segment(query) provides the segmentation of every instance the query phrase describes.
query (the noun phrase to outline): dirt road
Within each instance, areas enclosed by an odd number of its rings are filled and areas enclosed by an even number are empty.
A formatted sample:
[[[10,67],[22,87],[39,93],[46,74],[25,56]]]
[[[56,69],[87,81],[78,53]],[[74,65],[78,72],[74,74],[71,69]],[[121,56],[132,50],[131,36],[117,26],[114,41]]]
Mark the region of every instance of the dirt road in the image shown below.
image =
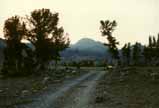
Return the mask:
[[[92,101],[93,103],[93,92],[94,92],[97,81],[106,73],[103,71],[92,71],[94,72],[90,72],[80,77],[79,78],[72,81],[68,82],[64,84],[55,91],[53,92],[45,93],[37,97],[36,96],[34,100],[32,103],[25,105],[18,106],[18,108],[92,108],[91,103]]]

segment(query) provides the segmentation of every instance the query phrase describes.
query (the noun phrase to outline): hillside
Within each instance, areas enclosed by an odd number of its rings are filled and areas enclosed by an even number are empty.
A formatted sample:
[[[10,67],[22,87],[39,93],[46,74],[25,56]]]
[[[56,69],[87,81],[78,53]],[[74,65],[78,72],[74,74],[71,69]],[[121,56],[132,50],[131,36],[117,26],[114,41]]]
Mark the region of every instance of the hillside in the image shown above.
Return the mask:
[[[109,58],[109,56],[107,52],[108,47],[107,49],[101,42],[95,41],[91,39],[87,38],[82,38],[84,39],[79,40],[76,44],[70,45],[70,47],[61,53],[63,58],[66,59],[70,59],[68,60],[72,59],[76,60],[85,59],[97,59],[95,60],[100,59]]]

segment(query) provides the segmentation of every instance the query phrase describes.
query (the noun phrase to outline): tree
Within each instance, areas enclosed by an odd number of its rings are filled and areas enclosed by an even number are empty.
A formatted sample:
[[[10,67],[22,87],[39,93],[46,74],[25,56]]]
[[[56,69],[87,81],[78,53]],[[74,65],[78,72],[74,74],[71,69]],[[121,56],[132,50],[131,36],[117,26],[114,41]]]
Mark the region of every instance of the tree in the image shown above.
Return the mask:
[[[28,18],[29,22],[29,24],[28,24],[30,28],[29,34],[27,38],[35,47],[36,48],[35,53],[36,62],[37,66],[37,67],[35,68],[44,70],[46,65],[49,61],[51,59],[50,55],[51,55],[50,47],[51,43],[49,42],[51,42],[49,37],[50,35],[56,27],[58,22],[58,13],[53,13],[48,9],[37,9],[39,10],[34,10],[31,14],[30,18]]]
[[[158,38],[157,39],[153,36],[149,36],[149,45],[147,46],[145,46],[143,54],[145,56],[145,60],[148,61],[145,63],[149,64],[147,63],[151,64],[149,63],[154,64],[156,64],[154,65],[159,64],[158,62],[159,56],[159,35],[158,33]]]
[[[151,60],[154,58],[155,54],[154,50],[155,46],[155,37],[149,36],[149,46],[148,47],[150,52],[151,58]]]
[[[52,52],[53,50],[52,54],[53,56],[53,60],[55,60],[55,68],[57,65],[57,61],[61,60],[60,59],[60,52],[65,49],[69,47],[70,41],[68,37],[64,36],[64,30],[61,26],[60,28],[55,28],[54,32],[53,30],[51,41],[52,39],[52,48],[53,46],[52,50],[53,48]]]
[[[156,46],[156,53],[158,61],[159,61],[159,33],[158,36]],[[159,65],[159,63],[156,64]]]
[[[159,57],[159,36],[158,34],[158,39],[155,38],[155,36],[153,36],[153,46],[151,48],[150,47],[151,51],[152,60],[153,64],[157,65],[155,64],[159,64],[157,61],[158,61]],[[156,42],[156,40],[157,40],[157,41]]]
[[[150,63],[152,58],[151,54],[152,52],[151,53],[151,48],[146,46],[144,46],[143,52],[145,63],[148,64]]]
[[[27,19],[29,19],[29,24],[31,29],[30,30],[28,34],[30,35],[26,38],[35,46],[36,50],[35,52],[36,56],[37,64],[37,69],[41,69],[44,70],[49,62],[53,59],[57,61],[59,56],[59,51],[61,51],[66,48],[66,47],[69,42],[66,42],[64,37],[63,36],[63,32],[64,32],[63,28],[58,28],[58,22],[59,18],[58,17],[58,13],[53,13],[48,9],[39,9],[37,10],[33,10],[35,11],[31,12],[31,17]]]
[[[133,45],[133,50],[132,57],[134,61],[134,63],[136,66],[139,62],[139,59],[141,55],[141,44],[137,42],[136,42],[134,46]]]
[[[127,45],[126,43],[122,49],[122,53],[123,57],[126,59],[126,64],[129,65],[130,64],[131,52],[131,46],[129,42]]]
[[[158,48],[159,46],[159,34],[156,36],[158,36],[157,40],[157,44],[156,42]]]
[[[126,56],[126,52],[127,44],[125,44],[122,48],[122,50],[121,48],[123,58],[125,61]]]
[[[153,41],[152,46],[155,47],[156,47],[157,44],[156,39],[153,35]]]
[[[153,45],[152,38],[153,37],[149,36],[149,47],[152,47]]]
[[[112,21],[112,22],[108,20],[104,21],[100,21],[101,24],[100,29],[100,30],[102,34],[102,36],[106,36],[108,41],[108,44],[104,44],[109,47],[109,52],[112,54],[112,58],[117,59],[119,59],[119,55],[117,45],[120,43],[116,41],[118,40],[114,39],[116,38],[112,36],[112,32],[116,29],[115,28],[117,25],[116,21]]]
[[[23,62],[23,57],[22,52],[24,48],[25,46],[26,48],[25,44],[22,44],[21,41],[24,37],[26,34],[26,26],[24,22],[23,22],[19,16],[16,16],[9,18],[5,21],[4,28],[4,36],[7,44],[7,48],[6,46],[4,53],[5,55],[5,59],[2,70],[2,74],[5,76],[6,75],[19,75],[26,74],[22,72],[23,69],[22,68],[24,67]]]

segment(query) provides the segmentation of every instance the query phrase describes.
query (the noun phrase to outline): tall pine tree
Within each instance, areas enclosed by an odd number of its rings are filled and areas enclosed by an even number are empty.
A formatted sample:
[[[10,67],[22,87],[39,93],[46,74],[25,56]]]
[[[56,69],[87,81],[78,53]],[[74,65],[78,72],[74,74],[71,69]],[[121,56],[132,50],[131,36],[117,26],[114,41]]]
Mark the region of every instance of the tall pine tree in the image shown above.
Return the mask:
[[[108,44],[104,44],[109,47],[109,51],[111,54],[113,59],[118,60],[119,60],[119,54],[117,46],[119,43],[115,38],[115,37],[112,36],[112,34],[115,29],[115,28],[117,25],[116,21],[112,21],[112,22],[108,20],[104,21],[100,21],[101,25],[100,28],[102,36],[106,36],[107,40],[108,40]]]

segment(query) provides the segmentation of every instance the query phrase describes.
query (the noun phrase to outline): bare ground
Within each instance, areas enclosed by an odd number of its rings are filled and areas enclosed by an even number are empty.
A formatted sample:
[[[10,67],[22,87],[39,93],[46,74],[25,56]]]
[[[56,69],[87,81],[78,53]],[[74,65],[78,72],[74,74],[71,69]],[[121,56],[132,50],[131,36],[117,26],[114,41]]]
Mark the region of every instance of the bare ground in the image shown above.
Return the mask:
[[[0,108],[16,108],[17,105],[22,104],[27,104],[32,102],[33,100],[32,98],[30,99],[29,97],[35,97],[39,96],[39,95],[49,91],[53,92],[56,91],[57,88],[65,82],[67,82],[71,80],[75,79],[81,76],[82,75],[87,73],[86,69],[82,69],[81,68],[82,72],[79,72],[79,71],[75,69],[71,69],[71,70],[58,71],[60,72],[56,73],[56,77],[55,78],[55,74],[50,76],[50,75],[46,74],[38,76],[21,77],[13,78],[6,78],[4,79],[0,78]],[[61,74],[61,73],[65,73],[66,74]]]
[[[155,67],[127,67],[125,68],[117,68],[112,70],[106,71],[102,69],[87,69],[87,73],[82,75],[82,76],[75,78],[71,80],[65,81],[61,83],[55,87],[50,85],[48,89],[40,94],[34,96],[29,98],[33,101],[27,103],[27,102],[20,105],[16,106],[16,108],[158,108],[159,104],[159,68]]]
[[[96,87],[97,82],[105,73],[106,72],[98,71],[94,71],[90,70],[92,71],[74,80],[64,84],[55,91],[51,91],[41,95],[35,98],[33,102],[29,104],[18,106],[18,108],[92,108],[93,97],[94,95],[93,93]]]
[[[103,71],[96,71],[95,74],[79,84],[75,87],[70,90],[66,93],[65,94],[65,95],[58,100],[59,106],[55,107],[58,108],[93,108],[94,97],[95,96],[94,94],[97,82],[101,79],[100,78],[106,73]]]
[[[159,106],[159,68],[157,67],[130,67],[126,68],[115,69],[106,74],[99,82],[97,87],[96,88],[94,105],[92,105],[96,108],[158,108]]]

